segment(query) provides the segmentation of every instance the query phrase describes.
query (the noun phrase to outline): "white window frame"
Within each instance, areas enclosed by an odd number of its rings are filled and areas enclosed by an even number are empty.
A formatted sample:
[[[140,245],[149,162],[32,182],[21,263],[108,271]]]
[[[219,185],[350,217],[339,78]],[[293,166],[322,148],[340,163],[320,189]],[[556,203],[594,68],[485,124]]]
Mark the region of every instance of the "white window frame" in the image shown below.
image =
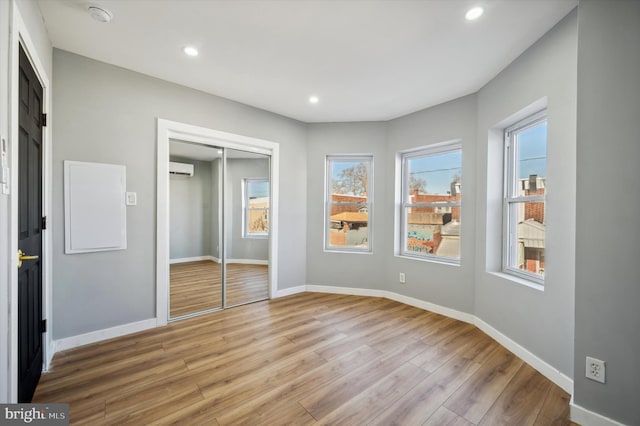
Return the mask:
[[[459,207],[461,217],[462,215],[462,204],[461,200],[455,202],[441,201],[429,203],[411,203],[408,198],[410,197],[408,185],[410,180],[408,166],[408,161],[412,158],[439,155],[458,151],[462,154],[462,140],[454,140],[450,141],[400,152],[397,155],[397,159],[400,169],[400,184],[396,186],[401,192],[400,196],[396,198],[399,200],[399,219],[398,234],[396,238],[399,244],[397,254],[402,257],[427,261],[456,265],[460,265],[462,254],[457,258],[439,256],[434,254],[413,252],[406,249],[407,245],[408,227],[408,210],[411,208],[430,207],[439,209],[446,208]],[[462,228],[461,226],[460,239],[460,250],[462,247]],[[462,159],[461,161],[461,185],[462,187]]]
[[[325,168],[324,233],[324,252],[357,253],[371,254],[373,245],[373,194],[374,158],[372,154],[340,154],[338,155],[327,155],[325,158]],[[346,246],[343,248],[329,245],[330,241],[331,223],[330,224],[331,208],[334,205],[352,205],[367,209],[368,216],[367,219],[367,248],[361,248],[350,246]],[[335,203],[331,201],[332,189],[331,180],[332,182],[331,169],[333,162],[344,162],[342,161],[355,162],[363,162],[368,163],[367,194],[367,201],[363,203],[353,202],[346,203],[342,202]]]
[[[269,185],[269,178],[243,178],[242,185],[243,214],[242,233],[242,238],[248,238],[265,239],[269,237],[269,232],[250,232],[248,228],[249,222],[249,210],[267,210],[267,217],[269,217],[270,211],[269,213],[270,208],[249,208],[249,195],[248,186],[252,183],[266,182]]]
[[[513,266],[513,259],[517,259],[518,254],[517,219],[517,204],[529,202],[543,202],[547,208],[545,185],[545,195],[526,196],[518,195],[517,190],[519,180],[516,174],[517,170],[516,166],[518,149],[517,142],[517,137],[520,133],[548,121],[546,109],[525,118],[505,129],[504,134],[504,185],[503,208],[503,233],[502,256],[502,272],[539,285],[544,285],[544,277]]]

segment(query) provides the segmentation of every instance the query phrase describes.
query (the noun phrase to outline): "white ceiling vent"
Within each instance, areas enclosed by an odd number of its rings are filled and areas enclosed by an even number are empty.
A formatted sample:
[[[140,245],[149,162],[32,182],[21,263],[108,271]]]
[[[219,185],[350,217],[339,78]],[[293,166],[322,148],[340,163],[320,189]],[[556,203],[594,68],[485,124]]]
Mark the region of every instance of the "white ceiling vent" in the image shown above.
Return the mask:
[[[102,23],[109,23],[113,17],[113,13],[109,10],[103,7],[95,5],[90,5],[87,9],[90,16],[95,20]]]
[[[194,173],[194,165],[185,163],[173,162],[169,162],[169,174],[176,175],[187,176],[192,177]]]

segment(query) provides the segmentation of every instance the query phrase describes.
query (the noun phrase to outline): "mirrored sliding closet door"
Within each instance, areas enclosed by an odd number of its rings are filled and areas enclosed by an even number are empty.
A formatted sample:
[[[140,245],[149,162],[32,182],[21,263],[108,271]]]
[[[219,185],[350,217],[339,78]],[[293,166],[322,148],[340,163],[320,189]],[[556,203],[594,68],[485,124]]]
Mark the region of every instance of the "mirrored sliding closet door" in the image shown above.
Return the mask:
[[[169,320],[180,319],[269,298],[269,240],[270,196],[270,156],[198,143],[170,140],[169,147],[169,237],[170,243]]]

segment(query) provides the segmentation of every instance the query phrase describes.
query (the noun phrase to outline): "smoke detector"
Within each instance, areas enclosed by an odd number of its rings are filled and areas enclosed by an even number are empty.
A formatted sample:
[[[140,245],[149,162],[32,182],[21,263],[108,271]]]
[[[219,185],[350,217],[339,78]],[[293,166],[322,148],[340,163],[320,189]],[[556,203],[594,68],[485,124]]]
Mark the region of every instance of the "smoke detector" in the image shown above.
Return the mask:
[[[105,8],[98,6],[93,5],[88,7],[88,12],[91,17],[95,20],[102,23],[108,23],[112,20],[113,16],[112,12]]]

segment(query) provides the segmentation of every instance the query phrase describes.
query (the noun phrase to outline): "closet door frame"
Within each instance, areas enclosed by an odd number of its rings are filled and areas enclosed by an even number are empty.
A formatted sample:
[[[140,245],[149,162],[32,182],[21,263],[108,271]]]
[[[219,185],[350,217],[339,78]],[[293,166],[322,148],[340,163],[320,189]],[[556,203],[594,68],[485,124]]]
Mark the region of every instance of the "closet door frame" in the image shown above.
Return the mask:
[[[269,249],[269,299],[277,296],[278,249],[278,199],[279,177],[279,143],[221,131],[158,118],[157,123],[157,219],[156,242],[156,326],[162,326],[167,324],[169,320],[169,251],[170,247],[169,232],[169,175],[168,171],[170,138],[193,143],[251,152],[271,156],[270,228]]]

